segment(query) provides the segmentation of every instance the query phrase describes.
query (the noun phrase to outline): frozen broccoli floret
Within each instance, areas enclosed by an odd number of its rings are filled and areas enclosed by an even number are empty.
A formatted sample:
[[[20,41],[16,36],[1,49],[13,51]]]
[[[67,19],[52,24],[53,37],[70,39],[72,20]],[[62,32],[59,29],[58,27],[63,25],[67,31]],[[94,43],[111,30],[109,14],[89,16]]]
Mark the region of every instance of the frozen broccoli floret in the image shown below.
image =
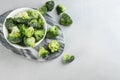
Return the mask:
[[[33,10],[28,10],[27,12],[30,17],[33,18],[37,19],[39,16],[38,12]]]
[[[22,12],[15,16],[15,18],[20,18],[20,17],[24,19],[26,19],[30,18],[27,12],[25,11],[23,12]]]
[[[47,11],[47,7],[45,6],[43,6],[37,10],[43,15],[44,17]]]
[[[8,32],[11,32],[13,27],[15,26],[13,18],[9,18],[7,19],[6,20],[5,25],[8,30]]]
[[[35,29],[34,34],[36,41],[37,41],[41,40],[44,36],[45,32],[44,30],[36,30]]]
[[[68,63],[72,62],[75,58],[73,55],[69,54],[64,54],[62,58],[63,63]]]
[[[27,46],[31,47],[35,47],[35,38],[33,37],[28,37],[30,38],[25,37],[24,40],[24,44]]]
[[[63,6],[59,4],[58,6],[57,4],[56,10],[58,15],[63,14],[61,13],[65,12],[66,8]]]
[[[33,26],[33,27],[38,29],[42,29],[44,25],[44,21],[41,19],[35,20],[37,19],[33,19],[29,22],[29,26]]]
[[[7,37],[10,42],[13,43],[17,43],[21,42],[22,39],[20,38],[22,37],[20,31],[17,26],[14,26],[12,29],[12,31],[9,35],[8,33],[8,37]]]
[[[31,19],[30,18],[26,18],[18,17],[19,18],[14,18],[14,23],[19,24],[26,24],[26,26]]]
[[[73,22],[71,18],[68,14],[64,13],[63,13],[60,19],[60,24],[64,26],[70,26]]]
[[[45,5],[47,7],[47,11],[52,11],[55,5],[54,1],[52,0],[48,1],[47,1]]]
[[[24,35],[27,37],[32,37],[32,36],[34,33],[34,28],[32,27],[28,27],[30,28],[26,28],[25,31]]]
[[[60,48],[60,43],[58,41],[54,40],[52,40],[48,45],[49,48],[52,53],[53,53],[59,50]]]
[[[50,54],[49,51],[44,48],[45,47],[40,47],[39,52],[39,56],[43,58],[47,58],[49,55]]]
[[[46,37],[49,38],[54,38],[59,35],[59,30],[57,26],[52,26],[54,27],[50,27],[48,31],[47,30],[47,34]]]

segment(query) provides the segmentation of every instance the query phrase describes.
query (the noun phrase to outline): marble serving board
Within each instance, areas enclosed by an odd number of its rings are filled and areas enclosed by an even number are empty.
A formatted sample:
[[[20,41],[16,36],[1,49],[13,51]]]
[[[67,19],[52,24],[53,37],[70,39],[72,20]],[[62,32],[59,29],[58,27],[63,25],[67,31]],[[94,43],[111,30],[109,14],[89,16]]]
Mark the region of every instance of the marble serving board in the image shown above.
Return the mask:
[[[7,16],[12,10],[5,12],[4,14],[0,15],[0,43],[8,49],[12,51],[16,54],[21,55],[19,56],[23,56],[28,59],[31,59],[39,61],[46,61],[54,59],[61,55],[64,49],[65,44],[64,41],[64,37],[62,31],[59,24],[58,28],[59,27],[60,34],[58,35],[60,36],[58,36],[54,39],[49,39],[45,38],[41,43],[34,48],[24,49],[19,49],[12,46],[6,41],[3,35],[2,29],[3,25],[2,27],[4,21]],[[48,44],[51,40],[55,40],[59,41],[60,45],[61,46],[59,51],[54,53],[50,54],[50,56],[44,59],[38,56],[38,52],[41,45],[42,46],[46,48],[48,48],[47,44],[48,46]],[[55,23],[57,22],[54,22],[52,17],[48,14],[47,13],[44,17],[47,23],[47,28],[48,28],[54,25],[58,25],[58,24]]]

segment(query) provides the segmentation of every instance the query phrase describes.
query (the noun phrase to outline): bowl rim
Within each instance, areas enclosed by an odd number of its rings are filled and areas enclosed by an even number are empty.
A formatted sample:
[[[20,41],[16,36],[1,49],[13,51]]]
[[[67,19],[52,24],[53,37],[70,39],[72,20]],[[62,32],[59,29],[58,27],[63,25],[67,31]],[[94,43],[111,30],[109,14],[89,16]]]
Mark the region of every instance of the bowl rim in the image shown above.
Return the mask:
[[[9,13],[5,19],[3,23],[3,34],[7,42],[12,46],[16,48],[23,49],[28,49],[32,47],[24,46],[19,46],[21,45],[11,43],[7,38],[8,36],[8,31],[5,25],[7,17],[8,18],[13,17],[17,14],[23,11],[33,10],[38,12],[38,13],[44,22],[44,27],[45,33],[42,39],[35,43],[35,47],[43,41],[46,35],[47,31],[47,24],[45,19],[42,15],[38,10],[26,7],[22,8],[18,8]]]

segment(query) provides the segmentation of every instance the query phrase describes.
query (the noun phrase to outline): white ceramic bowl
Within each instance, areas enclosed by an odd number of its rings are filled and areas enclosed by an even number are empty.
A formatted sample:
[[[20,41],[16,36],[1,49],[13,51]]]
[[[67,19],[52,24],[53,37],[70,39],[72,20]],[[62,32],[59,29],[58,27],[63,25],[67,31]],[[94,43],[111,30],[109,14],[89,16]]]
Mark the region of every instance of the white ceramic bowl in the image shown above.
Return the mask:
[[[21,46],[20,45],[11,43],[7,38],[8,36],[8,31],[5,25],[6,19],[11,17],[15,17],[15,15],[19,14],[21,12],[31,10],[37,11],[37,10],[30,8],[20,8],[13,10],[6,18],[3,24],[3,32],[4,36],[8,43],[14,47],[22,49],[27,49],[31,47]],[[47,24],[44,18],[40,12],[38,10],[38,12],[40,16],[43,20],[45,24],[44,25],[45,34],[43,38],[34,45],[36,46],[42,42],[45,37],[47,30]]]

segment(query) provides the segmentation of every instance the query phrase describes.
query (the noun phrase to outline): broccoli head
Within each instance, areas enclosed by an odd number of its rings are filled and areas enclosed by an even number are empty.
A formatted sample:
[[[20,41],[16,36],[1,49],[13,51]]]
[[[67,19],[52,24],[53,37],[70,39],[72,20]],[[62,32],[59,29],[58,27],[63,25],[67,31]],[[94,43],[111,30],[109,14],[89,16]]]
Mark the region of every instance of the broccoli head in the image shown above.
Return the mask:
[[[30,17],[33,18],[37,19],[39,16],[38,12],[33,10],[28,10],[27,12]]]
[[[14,26],[12,29],[12,31],[9,35],[8,33],[8,37],[7,37],[10,42],[13,43],[18,43],[22,41],[21,36],[21,35],[20,31],[17,26]]]
[[[24,40],[24,44],[27,46],[31,47],[35,47],[35,38],[33,37],[28,37],[30,38],[25,37]]]
[[[60,43],[58,41],[54,40],[52,40],[48,45],[49,48],[52,53],[53,53],[59,50],[60,48]]]
[[[30,18],[26,18],[18,17],[19,18],[14,18],[14,23],[17,24],[26,24],[26,26],[31,19]]]
[[[8,30],[8,32],[11,32],[13,27],[15,26],[13,18],[7,18],[5,24],[5,25]]]
[[[27,12],[25,11],[23,12],[22,12],[15,16],[15,18],[19,18],[20,17],[24,19],[26,19],[30,18]]]
[[[63,13],[60,19],[60,24],[64,26],[70,26],[73,22],[71,18],[68,14],[64,13]]]
[[[64,54],[62,58],[63,63],[68,63],[72,62],[75,58],[73,55],[69,54]]]
[[[44,48],[45,47],[40,47],[39,52],[39,56],[43,58],[47,58],[49,55],[50,54],[49,51]]]
[[[63,6],[59,4],[58,6],[57,4],[56,10],[58,15],[63,14],[61,13],[65,12],[66,8]]]
[[[36,41],[37,41],[41,40],[44,36],[45,32],[44,30],[36,30],[35,29],[34,34]]]
[[[43,6],[37,10],[43,15],[44,17],[47,11],[47,7],[45,6]]]
[[[59,30],[57,26],[52,26],[54,27],[50,27],[48,31],[47,30],[47,34],[46,37],[49,38],[54,38],[59,35]]]
[[[47,1],[45,5],[47,7],[47,11],[52,11],[55,5],[54,1],[52,0],[48,1]]]
[[[43,28],[44,25],[44,21],[41,19],[35,20],[37,19],[33,19],[29,22],[29,26],[33,26],[35,28],[39,29]]]

